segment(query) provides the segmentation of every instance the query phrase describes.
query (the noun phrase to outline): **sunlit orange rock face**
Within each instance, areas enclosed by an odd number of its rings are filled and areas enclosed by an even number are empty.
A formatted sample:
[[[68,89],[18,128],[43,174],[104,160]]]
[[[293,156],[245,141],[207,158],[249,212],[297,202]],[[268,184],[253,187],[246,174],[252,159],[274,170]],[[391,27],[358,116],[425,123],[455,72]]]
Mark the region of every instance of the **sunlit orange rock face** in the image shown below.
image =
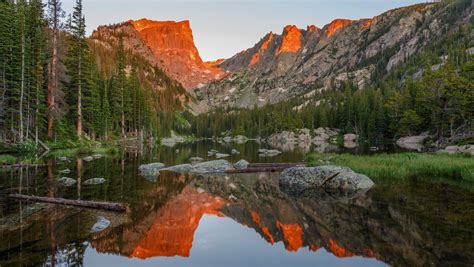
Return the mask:
[[[251,215],[254,222],[259,226],[263,233],[266,237],[269,242],[273,245],[275,242],[273,237],[268,227],[263,226],[259,214],[254,211],[251,211]]]
[[[205,64],[210,67],[215,67],[225,61],[225,59],[216,59],[218,60],[204,62],[204,64]]]
[[[146,19],[142,19],[137,21],[129,21],[139,33],[141,38],[151,50],[156,58],[161,62],[161,66],[170,76],[178,81],[187,89],[192,89],[201,84],[204,84],[210,81],[222,78],[225,73],[219,68],[205,64],[201,58],[197,49],[195,46],[192,32],[189,21],[173,22],[175,21],[154,21]]]
[[[142,259],[163,256],[169,257],[176,256],[189,257],[195,232],[203,215],[213,215],[222,216],[219,211],[225,203],[223,199],[204,193],[199,193],[195,188],[187,187],[182,193],[170,201],[161,208],[157,215],[153,224],[135,248],[131,256]]]
[[[282,224],[281,222],[277,221],[277,228],[282,232],[284,240],[285,240],[285,246],[288,251],[298,251],[303,245],[303,241],[302,239],[303,235],[303,231],[300,225],[296,224]]]
[[[264,42],[258,51],[254,54],[250,63],[252,65],[254,65],[259,62],[261,55],[262,54],[263,54],[268,47],[270,43],[273,39],[274,36],[272,32],[271,31],[268,35],[267,39]]]
[[[336,19],[329,24],[326,30],[326,35],[329,37],[333,36],[338,30],[347,26],[353,23],[355,21],[350,20],[340,19]]]
[[[298,52],[301,48],[301,31],[297,27],[293,25],[289,25],[284,28],[283,38],[281,46],[280,46],[275,54],[279,55],[286,52],[289,53],[294,53]]]
[[[341,258],[357,256],[355,254],[349,251],[343,247],[339,245],[333,240],[329,240],[329,248],[333,254],[337,257]]]

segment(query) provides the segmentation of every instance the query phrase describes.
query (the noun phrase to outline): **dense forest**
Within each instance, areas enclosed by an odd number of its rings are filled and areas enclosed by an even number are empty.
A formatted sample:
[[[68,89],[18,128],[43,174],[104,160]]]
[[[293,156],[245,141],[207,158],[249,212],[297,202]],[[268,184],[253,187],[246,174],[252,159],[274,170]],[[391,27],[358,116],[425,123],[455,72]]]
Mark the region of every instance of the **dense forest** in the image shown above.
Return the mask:
[[[409,59],[404,65],[389,73],[385,69],[386,64],[379,64],[370,86],[361,89],[349,81],[339,86],[335,86],[330,90],[321,92],[309,99],[296,99],[286,102],[253,109],[220,109],[197,117],[189,116],[189,120],[193,121],[191,131],[198,136],[219,136],[231,130],[233,135],[241,134],[253,137],[265,137],[277,132],[304,128],[313,129],[320,127],[330,127],[342,129],[346,133],[355,133],[372,145],[377,145],[397,137],[430,131],[440,143],[452,142],[474,131],[474,52],[468,49],[474,45],[472,37],[474,22],[472,18],[469,25],[434,42],[421,53]],[[381,54],[379,61],[384,62]]]
[[[106,140],[128,136],[140,136],[144,137],[166,135],[175,124],[175,111],[182,107],[181,101],[176,99],[176,91],[184,94],[184,89],[177,83],[171,80],[159,69],[146,65],[139,58],[134,57],[119,44],[107,51],[94,45],[86,36],[86,21],[82,9],[82,0],[77,0],[72,14],[66,15],[59,0],[50,0],[45,4],[40,0],[0,0],[0,144],[7,146],[17,145],[23,149],[33,149],[42,141],[52,146],[60,146],[73,140]],[[151,86],[144,81],[144,66],[152,68],[154,82],[164,84],[165,89],[158,92],[152,90]],[[113,59],[105,62],[104,58]]]

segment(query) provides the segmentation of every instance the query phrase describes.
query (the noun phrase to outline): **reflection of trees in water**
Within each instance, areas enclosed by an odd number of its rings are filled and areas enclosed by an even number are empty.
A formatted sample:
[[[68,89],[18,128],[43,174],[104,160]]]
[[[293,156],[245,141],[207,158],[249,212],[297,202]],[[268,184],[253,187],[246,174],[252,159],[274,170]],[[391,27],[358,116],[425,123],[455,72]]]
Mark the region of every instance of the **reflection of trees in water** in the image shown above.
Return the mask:
[[[189,255],[194,233],[203,214],[225,215],[244,225],[254,228],[269,244],[283,242],[288,250],[295,251],[305,248],[315,251],[323,248],[339,257],[351,257],[356,255],[375,258],[397,266],[469,264],[474,261],[473,222],[474,196],[459,189],[438,184],[415,183],[407,184],[379,185],[364,195],[347,198],[334,198],[323,193],[310,197],[291,197],[279,189],[278,174],[246,174],[227,176],[192,177],[166,172],[162,173],[157,183],[152,184],[136,174],[136,170],[141,161],[137,152],[126,152],[125,159],[110,159],[95,163],[71,162],[75,169],[74,177],[84,180],[100,176],[108,178],[108,185],[99,187],[77,187],[66,189],[56,186],[57,170],[65,166],[33,170],[23,170],[22,185],[18,186],[18,179],[10,178],[20,174],[19,169],[7,174],[7,181],[15,181],[11,187],[28,194],[63,196],[74,198],[120,201],[130,203],[132,210],[127,219],[114,213],[104,216],[112,221],[112,226],[98,234],[90,235],[90,229],[97,219],[98,212],[59,207],[43,209],[23,220],[24,225],[10,231],[2,231],[2,240],[0,247],[0,265],[30,265],[68,261],[74,265],[83,261],[84,241],[89,241],[94,248],[101,252],[141,258],[158,256]],[[2,198],[2,213],[7,214],[22,213],[18,203]],[[210,147],[202,147],[203,152]]]

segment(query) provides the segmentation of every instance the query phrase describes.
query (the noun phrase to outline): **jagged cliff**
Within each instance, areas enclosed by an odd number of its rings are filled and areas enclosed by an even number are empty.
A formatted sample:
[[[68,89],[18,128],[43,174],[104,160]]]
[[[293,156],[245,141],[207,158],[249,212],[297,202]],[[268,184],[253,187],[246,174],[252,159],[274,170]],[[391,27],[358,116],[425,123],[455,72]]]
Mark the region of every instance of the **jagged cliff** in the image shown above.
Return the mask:
[[[351,20],[337,19],[320,29],[313,25],[301,30],[292,25],[285,27],[281,35],[269,33],[253,47],[241,52],[217,66],[231,73],[226,78],[215,81],[200,89],[193,92],[198,101],[194,107],[195,112],[204,112],[216,107],[250,107],[283,101],[293,97],[312,95],[323,90],[337,86],[346,81],[350,81],[362,88],[372,81],[374,73],[388,73],[420,51],[434,40],[447,33],[457,31],[460,25],[467,23],[472,15],[473,5],[472,1],[452,1],[438,4],[422,4],[391,10],[371,19]]]
[[[116,25],[99,27],[91,36],[92,40],[98,43],[103,43],[106,47],[108,42],[114,39],[117,43],[118,33],[123,33],[122,38],[125,49],[139,55],[152,64],[160,68],[170,77],[181,83],[185,89],[192,89],[213,80],[222,78],[226,73],[213,65],[203,62],[195,45],[193,35],[189,21],[173,22],[175,21],[156,21],[145,19],[135,21],[133,20]]]

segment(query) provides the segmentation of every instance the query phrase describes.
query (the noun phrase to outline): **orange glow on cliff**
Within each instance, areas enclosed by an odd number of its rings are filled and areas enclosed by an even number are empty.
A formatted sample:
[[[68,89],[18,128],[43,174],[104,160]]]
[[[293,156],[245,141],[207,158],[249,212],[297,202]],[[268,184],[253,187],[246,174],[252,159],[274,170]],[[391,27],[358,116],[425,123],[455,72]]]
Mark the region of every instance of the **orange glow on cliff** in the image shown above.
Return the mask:
[[[303,231],[300,225],[296,224],[282,224],[281,222],[277,221],[277,228],[283,233],[283,237],[285,241],[285,246],[288,251],[297,251],[303,246],[303,242],[302,238],[303,234]]]
[[[318,28],[318,27],[314,25],[311,25],[307,26],[307,31],[310,32],[315,32]]]
[[[189,257],[195,232],[203,215],[211,215],[222,216],[219,211],[225,203],[221,198],[212,196],[205,193],[200,193],[194,188],[186,187],[182,193],[167,203],[159,211],[153,224],[135,248],[131,256],[136,258],[145,259],[152,257],[164,256],[169,257],[176,256]]]
[[[278,49],[276,54],[278,55],[285,52],[292,53],[298,52],[301,48],[301,31],[297,27],[293,25],[290,25],[285,27],[284,31],[283,40],[281,45]]]
[[[362,27],[363,29],[367,29],[371,27],[374,22],[374,19],[365,19],[361,21],[363,22]]]
[[[273,245],[275,242],[272,235],[271,234],[268,228],[262,225],[261,219],[258,213],[251,211],[251,215],[253,220],[261,229],[264,235],[268,238],[269,242]]]
[[[334,255],[339,258],[351,257],[356,256],[355,254],[340,246],[334,241],[333,240],[329,240],[329,248]]]
[[[218,59],[214,61],[210,61],[204,62],[207,66],[211,67],[215,67],[225,61],[225,59]]]
[[[258,52],[254,54],[250,63],[252,65],[254,65],[259,62],[260,58],[260,55],[268,48],[269,44],[273,39],[273,34],[274,33],[270,32],[268,39],[263,43],[261,47],[258,51]]]
[[[338,30],[347,26],[353,23],[355,21],[350,20],[340,19],[336,19],[329,24],[327,29],[326,30],[326,35],[329,37],[333,36]]]

